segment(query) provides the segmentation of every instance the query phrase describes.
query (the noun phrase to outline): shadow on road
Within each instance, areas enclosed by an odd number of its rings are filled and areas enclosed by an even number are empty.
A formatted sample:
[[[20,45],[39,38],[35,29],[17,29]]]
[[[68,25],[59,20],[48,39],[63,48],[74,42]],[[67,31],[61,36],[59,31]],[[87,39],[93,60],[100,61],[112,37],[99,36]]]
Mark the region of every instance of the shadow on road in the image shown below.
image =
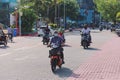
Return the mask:
[[[72,75],[73,74],[72,70],[71,70],[68,68],[62,67],[61,69],[57,69],[55,73],[57,75],[60,77],[68,77]]]
[[[64,47],[73,47],[67,44],[64,44]]]
[[[90,47],[87,49],[85,50],[100,50],[102,49],[94,48],[90,48]]]
[[[13,41],[11,41],[13,42],[9,41],[8,43],[17,43]]]
[[[0,49],[5,49],[9,48],[9,46],[0,46]]]

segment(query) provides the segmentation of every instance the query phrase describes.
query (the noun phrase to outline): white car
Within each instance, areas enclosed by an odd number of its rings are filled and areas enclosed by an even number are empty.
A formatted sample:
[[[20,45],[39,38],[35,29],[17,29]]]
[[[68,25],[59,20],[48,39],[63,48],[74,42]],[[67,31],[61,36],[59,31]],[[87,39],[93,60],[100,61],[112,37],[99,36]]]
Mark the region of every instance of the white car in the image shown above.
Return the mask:
[[[43,26],[37,29],[38,30],[37,33],[38,31],[38,36],[43,36],[44,34],[44,32],[43,32],[46,27],[47,26]],[[54,33],[54,30],[50,28],[52,27],[49,26],[50,31],[50,35],[51,37]]]

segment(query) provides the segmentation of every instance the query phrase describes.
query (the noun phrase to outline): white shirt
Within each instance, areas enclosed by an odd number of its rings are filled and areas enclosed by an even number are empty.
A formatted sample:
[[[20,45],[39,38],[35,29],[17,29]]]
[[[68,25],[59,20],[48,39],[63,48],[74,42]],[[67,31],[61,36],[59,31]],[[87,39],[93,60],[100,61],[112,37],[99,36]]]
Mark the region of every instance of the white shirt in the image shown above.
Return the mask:
[[[90,28],[84,29],[83,27],[82,32],[84,34],[89,34],[90,30]]]
[[[12,28],[8,28],[7,31],[8,29],[8,33],[12,33],[13,32]]]

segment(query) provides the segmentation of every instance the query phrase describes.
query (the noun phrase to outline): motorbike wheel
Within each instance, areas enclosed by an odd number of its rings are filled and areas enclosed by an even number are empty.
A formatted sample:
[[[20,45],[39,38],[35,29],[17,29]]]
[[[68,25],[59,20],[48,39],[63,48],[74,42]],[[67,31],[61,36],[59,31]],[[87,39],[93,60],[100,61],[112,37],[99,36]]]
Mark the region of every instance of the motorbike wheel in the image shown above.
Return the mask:
[[[12,36],[10,36],[10,40],[12,43]]]
[[[7,41],[4,41],[4,45],[6,48],[7,44]]]
[[[59,63],[58,66],[60,70],[61,68],[63,63],[62,59],[59,59]]]
[[[45,45],[45,40],[43,38],[43,45]]]
[[[55,65],[51,65],[52,72],[54,73],[56,69],[56,66]]]
[[[47,46],[49,42],[46,42]]]
[[[88,46],[87,47],[87,42],[85,41],[83,41],[83,47],[85,50]]]
[[[120,36],[120,34],[116,34],[118,35],[119,38]]]
[[[43,42],[43,46],[45,43],[46,42]]]
[[[57,62],[54,58],[51,62],[51,69],[54,74],[56,70],[56,68]]]

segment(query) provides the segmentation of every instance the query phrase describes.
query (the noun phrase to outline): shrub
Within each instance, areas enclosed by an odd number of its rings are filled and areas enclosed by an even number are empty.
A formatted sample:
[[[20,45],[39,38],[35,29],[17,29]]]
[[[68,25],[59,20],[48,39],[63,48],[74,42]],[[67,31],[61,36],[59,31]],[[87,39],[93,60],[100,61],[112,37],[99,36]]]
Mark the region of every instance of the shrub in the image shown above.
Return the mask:
[[[21,20],[22,18],[22,22],[21,31],[23,34],[26,33],[32,32],[33,25],[35,20],[37,19],[37,15],[35,14],[34,10],[26,8],[24,9],[22,9],[23,14]]]

